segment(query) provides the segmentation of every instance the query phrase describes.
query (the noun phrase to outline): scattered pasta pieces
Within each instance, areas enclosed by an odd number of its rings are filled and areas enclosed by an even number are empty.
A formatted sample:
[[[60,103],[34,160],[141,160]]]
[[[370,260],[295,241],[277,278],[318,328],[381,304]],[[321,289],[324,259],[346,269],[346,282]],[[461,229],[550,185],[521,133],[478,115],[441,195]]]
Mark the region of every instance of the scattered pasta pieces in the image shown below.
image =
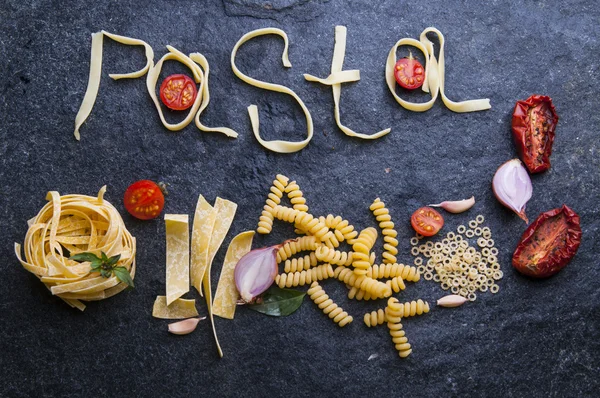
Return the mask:
[[[267,234],[272,232],[274,219],[294,224],[295,231],[302,236],[284,242],[276,253],[276,262],[284,265],[284,272],[275,277],[275,282],[279,288],[289,288],[298,286],[311,285],[307,293],[316,304],[339,326],[345,326],[353,320],[352,316],[337,306],[317,282],[335,278],[346,285],[349,299],[360,300],[378,300],[387,298],[406,289],[406,282],[417,282],[422,277],[417,267],[396,263],[397,245],[397,233],[385,203],[378,198],[372,204],[369,209],[375,217],[382,232],[384,245],[383,264],[375,264],[377,255],[373,249],[378,237],[377,229],[369,226],[358,233],[348,221],[332,214],[316,217],[309,213],[305,197],[296,181],[290,181],[286,176],[277,175],[271,187],[256,232]],[[367,328],[387,323],[401,357],[406,357],[412,352],[400,322],[402,318],[429,313],[430,305],[422,300],[402,303],[393,297],[390,309],[381,309],[365,314],[363,319]],[[285,193],[290,201],[291,207],[282,204]],[[339,248],[343,243],[351,247],[351,252]],[[418,245],[419,239],[414,238],[413,244]],[[391,319],[386,315],[391,311]]]
[[[287,35],[283,30],[275,28],[264,28],[249,32],[242,36],[235,45],[231,54],[231,67],[235,75],[243,81],[253,86],[267,90],[278,92],[290,95],[297,101],[305,115],[307,124],[307,138],[299,142],[294,142],[282,140],[276,140],[268,141],[263,139],[260,135],[260,130],[258,109],[256,105],[249,105],[248,110],[254,135],[260,144],[264,147],[272,151],[280,153],[289,153],[296,152],[304,148],[311,141],[313,134],[313,124],[312,117],[308,109],[295,92],[285,86],[261,81],[250,77],[241,72],[237,67],[235,63],[235,58],[238,50],[241,45],[255,37],[274,34],[280,36],[284,41],[284,49],[282,55],[282,60],[284,67],[288,68],[292,66],[288,57],[288,49],[289,43]]]
[[[471,301],[475,301],[477,297],[476,291],[497,293],[500,287],[495,283],[503,277],[497,257],[498,250],[494,245],[490,228],[483,225],[485,219],[481,214],[467,222],[468,227],[460,225],[456,228],[456,232],[449,232],[435,243],[431,240],[421,244],[417,243],[423,238],[411,238],[411,253],[415,257],[415,264],[426,280],[433,280],[439,283],[443,290],[450,290],[453,294],[461,296]],[[471,245],[470,239],[476,240]]]
[[[395,100],[406,109],[417,112],[423,112],[429,110],[436,101],[438,94],[440,94],[445,105],[451,110],[458,113],[485,110],[491,108],[489,99],[467,100],[468,101],[455,102],[449,99],[445,94],[445,69],[444,46],[445,40],[443,35],[440,31],[433,27],[429,27],[422,32],[419,41],[411,38],[404,38],[398,41],[390,50],[386,64],[385,76],[388,87]],[[432,98],[429,101],[421,103],[416,103],[405,101],[397,95],[395,90],[396,82],[394,75],[394,69],[396,62],[396,54],[398,47],[405,45],[411,46],[420,50],[425,55],[425,80],[422,86],[422,90],[431,94]],[[439,55],[439,60],[435,58],[433,44],[427,37],[427,33],[433,33],[438,36],[440,46]]]
[[[105,279],[99,272],[91,272],[90,262],[76,262],[69,257],[81,253],[91,253],[99,257],[102,252],[109,257],[120,255],[117,266],[124,267],[130,274],[132,280],[135,276],[136,241],[127,230],[119,213],[104,197],[106,186],[102,186],[96,197],[74,194],[61,196],[57,191],[48,192],[46,198],[48,202],[34,218],[30,220],[23,247],[16,242],[14,246],[16,257],[26,270],[36,275],[54,295],[58,296],[69,305],[82,311],[87,307],[81,301],[95,301],[110,297],[124,290],[128,285],[120,280],[113,274]],[[21,257],[24,250],[25,260]]]

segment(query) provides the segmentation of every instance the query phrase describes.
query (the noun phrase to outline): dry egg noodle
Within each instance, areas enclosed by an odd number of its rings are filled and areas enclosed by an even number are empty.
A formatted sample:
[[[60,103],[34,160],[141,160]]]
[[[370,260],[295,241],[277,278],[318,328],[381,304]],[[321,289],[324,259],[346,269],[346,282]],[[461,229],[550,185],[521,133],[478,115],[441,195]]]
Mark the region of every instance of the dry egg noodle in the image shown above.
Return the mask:
[[[74,135],[77,140],[81,140],[79,130],[82,125],[90,114],[97,97],[100,82],[102,67],[102,63],[103,37],[106,36],[120,43],[127,45],[140,45],[144,46],[147,63],[141,70],[135,72],[124,74],[108,74],[112,79],[116,80],[124,78],[138,78],[146,74],[153,65],[154,54],[152,48],[146,43],[140,40],[124,36],[115,35],[105,31],[92,33],[92,41],[90,65],[90,70],[88,84],[84,98],[75,119],[75,126]]]
[[[233,319],[234,317],[238,299],[238,293],[234,278],[234,273],[236,265],[241,258],[250,251],[254,234],[254,231],[246,231],[239,234],[231,240],[225,258],[222,268],[213,303],[213,314],[226,319]]]
[[[209,246],[215,222],[217,215],[217,211],[205,199],[201,194],[198,199],[193,222],[191,254],[191,266],[190,271],[192,284],[201,295],[203,295],[201,284],[208,265],[208,258]]]
[[[34,274],[47,286],[50,291],[73,307],[84,310],[85,306],[80,300],[88,301],[99,300],[110,297],[125,289],[128,285],[120,281],[113,275],[108,278],[101,277],[99,272],[91,272],[90,262],[79,263],[68,258],[79,253],[89,252],[99,256],[103,252],[109,257],[120,254],[120,259],[116,265],[124,267],[130,272],[132,280],[135,275],[135,264],[136,242],[124,225],[122,218],[117,211],[104,197],[106,186],[102,186],[96,197],[81,195],[68,195],[60,196],[58,192],[50,191],[46,198],[49,202],[41,209],[37,216],[28,222],[29,226],[23,246],[15,242],[15,254],[25,269]],[[25,261],[21,255],[22,247],[25,255]]]
[[[484,110],[492,108],[488,99],[484,99],[470,100],[458,102],[451,101],[445,94],[445,70],[444,47],[445,40],[443,35],[440,31],[433,27],[429,27],[422,32],[420,36],[420,41],[408,38],[401,39],[393,46],[388,55],[385,74],[388,87],[397,102],[406,109],[417,112],[422,112],[430,109],[437,98],[439,92],[445,105],[451,110],[458,113],[469,112]],[[426,63],[425,68],[425,79],[422,88],[423,92],[430,92],[432,96],[431,100],[424,103],[416,103],[405,101],[396,94],[395,89],[396,83],[394,75],[394,69],[396,62],[396,53],[398,46],[406,45],[416,47],[424,54]],[[440,45],[439,60],[435,59],[433,44],[427,37],[427,33],[435,33],[438,37]]]
[[[341,217],[330,214],[325,217],[315,217],[308,213],[308,206],[300,188],[294,180],[288,184],[289,179],[282,175],[277,175],[270,190],[267,200],[260,217],[257,231],[263,235],[271,232],[274,219],[294,224],[297,232],[306,235],[285,242],[277,252],[276,259],[278,264],[285,261],[285,273],[276,276],[276,284],[282,288],[312,284],[307,293],[325,314],[340,326],[344,326],[352,321],[352,316],[337,306],[316,281],[335,278],[344,283],[349,290],[347,298],[359,300],[375,300],[388,297],[406,288],[405,281],[417,282],[421,277],[417,268],[395,263],[374,264],[376,256],[371,249],[377,237],[377,231],[371,227],[366,228],[359,234],[349,222]],[[395,233],[389,212],[381,200],[375,200],[369,209],[373,212],[382,230],[385,242],[392,245],[386,249],[389,255],[395,254]],[[406,357],[412,352],[398,319],[394,318],[388,323],[394,343],[399,351],[400,357]],[[404,304],[393,314],[400,317],[416,315],[429,312],[429,304],[420,300]],[[384,314],[382,309],[380,313],[364,315],[368,327],[383,323]],[[283,206],[281,202],[284,192],[288,193],[294,208]],[[344,242],[353,246],[353,251],[335,250]],[[291,257],[301,252],[309,252],[302,257]],[[385,283],[380,279],[388,279]]]
[[[166,295],[167,299],[166,304],[169,305],[189,291],[189,254],[190,250],[189,245],[189,230],[188,215],[183,215],[167,214],[164,216],[166,229]]]
[[[359,70],[342,71],[345,54],[347,30],[345,26],[335,26],[335,44],[331,70],[331,75],[325,79],[320,79],[314,76],[308,74],[304,74],[305,79],[309,81],[315,81],[327,85],[331,85],[334,99],[334,115],[337,125],[346,135],[366,139],[376,139],[389,133],[392,129],[388,128],[371,135],[358,133],[345,126],[341,123],[340,112],[341,83],[356,81],[360,80],[360,74]]]
[[[262,139],[260,135],[258,109],[256,105],[249,105],[248,112],[250,117],[254,135],[261,145],[270,150],[281,153],[290,153],[298,151],[305,147],[311,141],[313,134],[313,124],[311,115],[304,103],[291,89],[281,85],[264,82],[250,77],[242,73],[235,64],[235,56],[240,46],[249,40],[256,37],[264,35],[273,34],[281,36],[284,41],[284,49],[282,55],[282,59],[283,65],[287,68],[292,66],[288,57],[288,38],[285,32],[276,28],[266,28],[255,30],[243,35],[233,48],[231,55],[231,66],[235,75],[242,80],[250,85],[272,91],[284,93],[292,96],[300,105],[306,117],[307,123],[307,138],[299,142],[294,142],[278,140],[267,141]]]
[[[166,296],[157,296],[153,308],[152,316],[156,318],[167,319],[182,319],[194,317],[199,315],[195,306],[195,300],[179,299],[174,300],[170,305],[167,305],[167,300]]]

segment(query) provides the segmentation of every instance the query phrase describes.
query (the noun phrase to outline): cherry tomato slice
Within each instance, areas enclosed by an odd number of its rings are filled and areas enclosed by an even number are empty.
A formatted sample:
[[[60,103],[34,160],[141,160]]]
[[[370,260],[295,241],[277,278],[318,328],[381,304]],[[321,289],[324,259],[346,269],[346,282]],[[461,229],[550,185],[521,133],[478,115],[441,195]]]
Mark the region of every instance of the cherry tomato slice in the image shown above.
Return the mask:
[[[412,214],[411,219],[411,224],[413,228],[417,233],[427,237],[437,234],[444,224],[444,220],[440,213],[433,209],[429,207],[422,207],[417,210]]]
[[[147,220],[155,218],[162,212],[164,205],[164,196],[159,186],[153,182],[148,180],[141,180],[134,183],[128,187],[124,195],[124,202],[126,210],[133,216],[142,220]]]
[[[174,74],[165,78],[160,87],[160,97],[164,105],[173,110],[185,110],[192,106],[196,98],[197,92],[197,88],[195,83],[189,76],[181,74]]]
[[[550,168],[550,157],[555,134],[555,129],[559,118],[552,103],[551,98],[547,96],[533,95],[524,101],[518,101],[515,106],[512,119],[512,126],[513,138],[519,156],[528,169],[530,173],[536,173],[544,171]]]
[[[402,58],[397,61],[394,68],[394,75],[397,82],[403,88],[411,90],[421,87],[424,81],[425,77],[424,69],[420,62],[410,54],[408,58]]]
[[[582,234],[580,224],[580,218],[574,211],[565,205],[561,207],[541,214],[525,231],[513,255],[512,262],[513,266],[520,272],[531,277],[540,278],[548,277],[558,272],[567,265],[576,253],[580,244]]]

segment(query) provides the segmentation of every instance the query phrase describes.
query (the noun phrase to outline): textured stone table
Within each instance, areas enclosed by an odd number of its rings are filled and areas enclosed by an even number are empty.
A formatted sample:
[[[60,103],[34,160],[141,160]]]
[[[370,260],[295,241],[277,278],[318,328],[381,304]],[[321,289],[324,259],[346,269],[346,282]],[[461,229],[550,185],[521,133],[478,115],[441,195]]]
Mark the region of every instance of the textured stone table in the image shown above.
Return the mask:
[[[447,396],[566,397],[597,396],[600,388],[600,334],[598,246],[600,175],[599,144],[600,6],[592,1],[382,2],[224,0],[217,2],[169,1],[67,2],[3,0],[0,5],[0,249],[2,284],[0,343],[0,396],[322,396]],[[238,215],[225,243],[240,231],[255,228],[270,182],[280,172],[299,182],[314,214],[339,213],[360,228],[376,225],[367,207],[378,195],[387,203],[398,225],[401,262],[409,262],[410,213],[423,204],[475,195],[478,204],[464,216],[447,216],[448,229],[482,213],[492,228],[504,274],[498,295],[480,294],[476,302],[452,310],[433,308],[429,315],[407,320],[404,325],[415,352],[406,360],[399,359],[385,327],[366,329],[361,315],[382,303],[348,301],[344,286],[332,280],[323,284],[336,301],[355,316],[355,322],[340,330],[307,299],[298,312],[286,318],[270,318],[241,307],[234,321],[215,320],[226,357],[218,359],[208,321],[190,336],[169,336],[165,322],[150,317],[154,296],[164,293],[165,238],[163,221],[138,222],[125,214],[120,197],[129,184],[144,177],[170,185],[165,212],[192,214],[199,193],[213,201],[217,195],[239,203]],[[17,263],[12,242],[23,242],[29,220],[43,205],[47,190],[94,195],[103,183],[109,187],[106,198],[116,205],[138,243],[136,290],[90,305],[83,314],[66,306]],[[534,93],[551,95],[560,116],[550,171],[533,177],[534,195],[527,208],[530,218],[566,203],[576,210],[582,218],[583,241],[575,260],[555,277],[541,281],[528,280],[512,270],[509,259],[526,225],[496,202],[489,185],[497,166],[516,156],[510,134],[510,117],[515,101]],[[170,44],[186,53],[202,52],[210,62],[212,100],[202,119],[209,126],[226,125],[241,133],[237,140],[199,132],[193,124],[176,134],[163,129],[142,79],[112,81],[107,74],[137,70],[144,62],[143,51],[105,40],[102,81],[96,105],[81,131],[81,143],[72,138],[73,122],[87,84],[91,33],[101,29],[145,40],[154,48],[156,61]],[[492,110],[468,114],[455,114],[438,102],[428,113],[412,113],[401,108],[392,98],[383,80],[387,52],[400,37],[415,37],[427,26],[437,26],[446,36],[446,92],[451,99],[491,98]],[[300,140],[306,134],[304,117],[296,103],[287,96],[252,88],[234,76],[229,63],[231,49],[244,32],[268,26],[282,28],[289,34],[291,69],[281,67],[282,40],[273,36],[254,40],[241,48],[237,64],[248,75],[289,86],[306,102],[315,122],[315,137],[303,151],[283,156],[265,151],[253,137],[246,106],[258,104],[264,137]],[[362,81],[342,86],[342,120],[354,130],[371,133],[391,126],[391,134],[373,142],[347,138],[334,124],[331,88],[304,81],[302,73],[328,76],[334,44],[334,27],[340,23],[349,29],[344,69],[361,69]],[[423,298],[431,303],[444,294],[436,282],[420,281],[398,296],[405,300]],[[278,223],[273,234],[255,239],[255,246],[274,244],[293,235],[289,227]],[[218,252],[212,277],[217,280],[225,249]],[[183,71],[180,65],[166,64],[165,72]],[[419,92],[408,97],[422,101],[428,98]]]

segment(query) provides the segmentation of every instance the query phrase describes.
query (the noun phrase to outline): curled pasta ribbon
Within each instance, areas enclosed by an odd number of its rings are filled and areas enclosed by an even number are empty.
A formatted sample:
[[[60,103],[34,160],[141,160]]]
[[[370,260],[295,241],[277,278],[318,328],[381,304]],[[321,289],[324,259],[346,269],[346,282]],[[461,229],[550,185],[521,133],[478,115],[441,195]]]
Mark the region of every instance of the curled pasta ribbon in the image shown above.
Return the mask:
[[[236,54],[240,46],[249,40],[256,37],[265,35],[274,34],[283,38],[284,42],[284,49],[282,55],[282,60],[284,67],[288,68],[292,66],[288,57],[288,48],[289,44],[287,35],[284,31],[276,28],[262,28],[247,33],[241,37],[234,47],[231,54],[231,66],[234,73],[238,78],[251,85],[260,88],[290,95],[296,100],[302,109],[305,115],[307,123],[307,137],[304,141],[296,142],[277,140],[268,141],[262,139],[260,135],[258,109],[256,105],[249,105],[248,110],[254,134],[259,143],[266,148],[272,151],[280,153],[289,153],[296,152],[308,145],[313,135],[313,124],[312,117],[308,109],[295,92],[285,86],[261,81],[250,77],[242,73],[237,67],[235,63]]]
[[[392,291],[390,287],[384,283],[363,275],[358,275],[348,268],[342,267],[337,267],[334,272],[335,277],[346,284],[363,290],[368,293],[374,298],[382,298],[391,296]]]
[[[328,78],[322,79],[308,74],[304,74],[305,79],[308,81],[318,82],[332,87],[334,102],[334,115],[337,125],[346,135],[363,139],[377,139],[387,134],[391,131],[390,127],[371,135],[356,132],[345,126],[341,123],[340,112],[341,83],[345,83],[360,80],[360,72],[357,70],[342,71],[343,63],[345,55],[347,30],[345,26],[335,26],[335,43],[333,59],[332,58],[331,74]]]
[[[281,203],[285,189],[288,184],[289,179],[285,175],[278,174],[273,182],[268,195],[267,200],[260,217],[258,225],[257,232],[261,234],[267,234],[271,232],[274,218],[274,208]]]
[[[23,246],[16,242],[14,247],[16,256],[24,268],[38,277],[53,294],[63,299],[66,303],[83,311],[86,306],[79,300],[88,301],[100,300],[113,296],[129,286],[113,275],[107,278],[100,276],[98,272],[91,272],[90,262],[76,262],[68,257],[80,253],[89,252],[99,256],[103,252],[108,256],[121,255],[117,265],[127,268],[133,280],[135,276],[135,264],[136,242],[124,225],[123,221],[117,210],[103,198],[106,189],[104,185],[96,197],[81,195],[61,195],[54,191],[49,192],[46,199],[49,201],[30,222]],[[20,256],[23,248],[25,259]]]
[[[382,255],[384,263],[396,263],[396,255],[398,252],[397,247],[398,243],[397,236],[397,232],[394,228],[394,224],[391,219],[389,212],[384,203],[378,197],[369,208],[371,210],[379,223],[379,226],[382,231],[384,242],[384,252]]]
[[[429,110],[435,102],[439,92],[445,105],[451,110],[458,113],[469,112],[484,110],[492,108],[489,99],[484,99],[470,100],[458,102],[451,101],[445,94],[445,70],[444,47],[445,40],[443,35],[440,31],[433,27],[429,27],[422,32],[420,36],[420,41],[409,38],[404,38],[398,41],[391,49],[387,58],[385,75],[387,84],[390,91],[397,102],[406,109],[417,112],[423,112]],[[394,75],[394,69],[396,62],[396,52],[398,47],[404,45],[412,46],[420,50],[424,55],[426,63],[425,68],[425,79],[422,88],[423,92],[430,92],[432,97],[429,101],[422,103],[415,103],[404,100],[397,95],[395,91],[396,81]],[[426,37],[427,33],[435,33],[438,37],[440,45],[439,57],[439,61],[436,59],[432,42]]]
[[[385,313],[383,309],[378,309],[380,310],[373,311],[364,315],[364,322],[367,327],[372,327],[380,325],[386,322],[386,318]]]
[[[377,232],[374,228],[370,227],[361,231],[353,246],[353,262],[354,272],[358,275],[365,275],[371,265],[370,251],[374,246],[377,236]]]
[[[315,280],[311,285],[307,292],[311,299],[326,315],[342,328],[353,321],[353,317],[351,316],[340,307],[332,301],[319,284]]]
[[[122,74],[109,74],[109,77],[115,80],[126,78],[138,78],[146,74],[153,65],[154,54],[152,48],[146,42],[137,39],[110,33],[103,30],[92,34],[92,40],[90,64],[90,71],[88,81],[88,85],[80,108],[75,118],[75,124],[74,135],[77,140],[81,140],[79,130],[82,125],[90,114],[96,100],[100,83],[102,67],[103,41],[103,37],[106,36],[122,44],[129,45],[139,45],[144,46],[147,63],[142,69],[134,72]]]
[[[321,265],[310,269],[298,272],[284,273],[276,276],[275,283],[281,288],[289,288],[312,283],[314,281],[318,281],[334,277],[334,272],[332,266],[329,264],[323,264]]]
[[[173,47],[168,45],[167,48],[170,51],[162,57],[157,63],[148,73],[146,83],[148,92],[154,103],[162,123],[165,127],[171,131],[178,131],[186,127],[193,119],[195,113],[199,110],[202,100],[204,89],[206,82],[204,77],[204,73],[198,64],[197,64],[190,58]],[[201,85],[201,86],[186,118],[180,122],[175,124],[168,123],[164,117],[163,111],[156,93],[156,85],[161,72],[163,63],[168,60],[175,60],[187,66],[191,71],[196,83]],[[196,54],[195,58],[202,57],[200,54]]]
[[[374,264],[367,271],[366,275],[375,279],[389,278],[400,277],[405,281],[416,282],[420,279],[420,273],[416,267],[409,266],[402,264],[384,264],[378,265]]]

